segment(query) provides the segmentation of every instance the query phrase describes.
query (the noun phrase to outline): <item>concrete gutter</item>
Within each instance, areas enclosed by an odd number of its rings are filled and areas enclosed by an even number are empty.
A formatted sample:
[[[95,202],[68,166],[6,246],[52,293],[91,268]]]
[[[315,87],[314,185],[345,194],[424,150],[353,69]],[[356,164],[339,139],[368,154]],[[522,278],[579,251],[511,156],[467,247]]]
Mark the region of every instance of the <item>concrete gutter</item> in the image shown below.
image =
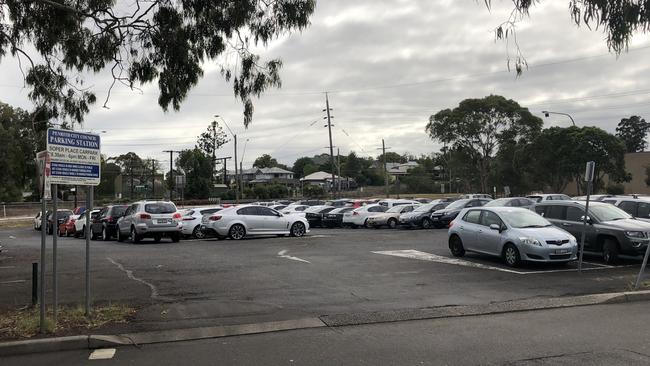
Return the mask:
[[[132,345],[138,346],[147,344],[194,340],[273,332],[324,327],[334,327],[416,320],[485,315],[595,305],[644,301],[650,300],[650,291],[636,291],[553,298],[540,298],[519,300],[483,305],[468,305],[396,310],[376,312],[355,313],[324,315],[317,318],[302,318],[292,320],[236,325],[165,330],[113,335],[89,335],[6,342],[0,342],[0,357],[12,355],[70,350],[93,349]]]

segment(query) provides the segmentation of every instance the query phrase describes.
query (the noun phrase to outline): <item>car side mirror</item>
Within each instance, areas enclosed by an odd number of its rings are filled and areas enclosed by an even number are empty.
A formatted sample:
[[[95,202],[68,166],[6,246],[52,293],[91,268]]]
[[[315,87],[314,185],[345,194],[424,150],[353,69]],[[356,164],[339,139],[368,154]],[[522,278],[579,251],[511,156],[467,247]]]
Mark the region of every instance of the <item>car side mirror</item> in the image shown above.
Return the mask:
[[[500,233],[501,231],[501,226],[497,224],[492,224],[488,227],[490,227],[490,229],[499,231]]]

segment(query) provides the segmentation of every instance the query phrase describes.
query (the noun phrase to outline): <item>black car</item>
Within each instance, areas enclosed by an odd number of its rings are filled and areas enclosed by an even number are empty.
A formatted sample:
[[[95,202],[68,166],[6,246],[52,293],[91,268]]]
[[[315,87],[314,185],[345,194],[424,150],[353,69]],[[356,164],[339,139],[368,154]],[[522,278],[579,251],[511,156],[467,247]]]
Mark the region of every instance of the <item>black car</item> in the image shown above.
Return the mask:
[[[123,216],[129,205],[110,205],[101,209],[98,214],[92,217],[91,232],[91,238],[100,238],[105,241],[109,240],[116,235],[116,226],[117,220]]]
[[[597,202],[591,202],[587,219],[585,242],[585,252],[600,253],[604,261],[609,264],[617,264],[620,255],[639,256],[644,254],[649,241],[650,223],[634,219],[631,215],[620,209],[607,203]],[[585,205],[585,201],[544,201],[544,203],[537,204],[534,209],[538,213],[555,225],[567,231],[579,239],[581,238]]]
[[[401,226],[415,228],[420,227],[418,228],[430,229],[433,225],[430,216],[432,213],[445,207],[449,204],[446,203],[427,203],[429,204],[418,205],[413,211],[400,215],[399,222]]]
[[[53,228],[56,227],[58,228],[58,225],[67,221],[69,216],[73,215],[73,211],[66,209],[58,209],[56,216],[57,222],[53,225],[53,212],[48,212],[46,218],[46,229],[48,234],[53,234]]]
[[[457,216],[464,208],[475,207],[480,207],[493,200],[485,198],[473,198],[471,199],[462,199],[455,201],[451,203],[446,207],[438,210],[432,213],[430,217],[434,227],[439,228],[447,227],[451,221],[453,221]]]
[[[336,208],[327,213],[323,214],[322,221],[322,226],[330,228],[337,227],[342,227],[343,216],[345,212],[346,213],[351,211],[355,209],[354,207],[344,207],[340,208]]]
[[[322,225],[323,215],[335,209],[337,207],[328,206],[330,207],[318,206],[314,206],[305,210],[305,217],[308,221],[310,227],[321,227]]]

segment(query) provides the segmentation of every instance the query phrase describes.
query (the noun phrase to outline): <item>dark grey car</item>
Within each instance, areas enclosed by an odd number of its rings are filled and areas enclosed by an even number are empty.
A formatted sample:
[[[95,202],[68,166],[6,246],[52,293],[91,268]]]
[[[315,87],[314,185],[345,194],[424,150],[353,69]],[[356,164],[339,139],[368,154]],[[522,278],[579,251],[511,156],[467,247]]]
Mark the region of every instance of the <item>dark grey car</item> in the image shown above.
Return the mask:
[[[614,264],[619,260],[619,255],[636,256],[643,255],[650,239],[650,223],[637,220],[622,210],[612,205],[599,202],[590,203],[587,221],[585,243],[585,252],[601,253],[605,263]],[[582,227],[582,220],[585,208],[585,201],[548,201],[535,206],[534,210],[555,225],[567,231],[580,240]]]

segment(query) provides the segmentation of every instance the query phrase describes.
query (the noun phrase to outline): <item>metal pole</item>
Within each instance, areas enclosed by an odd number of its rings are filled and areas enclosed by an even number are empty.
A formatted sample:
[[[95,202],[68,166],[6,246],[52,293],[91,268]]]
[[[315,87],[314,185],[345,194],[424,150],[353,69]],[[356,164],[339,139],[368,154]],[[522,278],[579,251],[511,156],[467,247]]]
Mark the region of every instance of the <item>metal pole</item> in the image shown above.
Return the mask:
[[[36,306],[38,299],[38,263],[32,263],[32,297],[31,302],[32,306]]]
[[[385,194],[388,199],[389,197],[388,176],[387,170],[386,153],[385,142],[383,138],[382,141],[382,146],[383,164],[384,168],[385,188]]]
[[[239,189],[241,190],[241,197],[243,200],[244,196],[244,192],[243,175],[243,164],[241,160],[239,163],[240,165],[239,170],[242,176],[242,180],[241,178]]]
[[[650,244],[648,244],[646,248],[646,250],[641,268],[636,281],[635,286],[635,290],[637,290],[640,286],[643,275],[648,261],[648,259],[650,252]]]
[[[337,150],[337,166],[338,178],[337,193],[337,197],[340,198],[341,198],[341,172],[340,167],[341,169],[340,162],[340,151],[338,147]]]
[[[329,106],[328,93],[326,91],[326,102],[327,124],[329,136],[330,162],[331,160],[331,176],[332,180],[331,185],[331,192],[332,198],[334,198],[335,184],[335,168],[333,152],[333,147],[331,127],[332,127],[331,122],[330,108]]]
[[[53,183],[52,188],[52,200],[53,222],[54,227],[52,231],[53,232],[52,245],[53,250],[52,253],[52,276],[53,298],[52,311],[53,323],[56,327],[57,317],[58,289],[57,257],[57,246],[59,226],[58,223],[58,185]]]
[[[86,317],[90,317],[90,254],[91,216],[90,212],[93,204],[93,186],[88,186],[86,204],[86,218],[85,239],[86,243],[85,262],[85,313]]]
[[[585,211],[583,217],[583,224],[581,236],[580,250],[579,261],[579,272],[582,273],[582,268],[584,249],[586,233],[586,228],[589,209],[590,195],[592,187],[592,183],[590,180],[587,185],[587,194],[585,206]]]
[[[236,177],[235,181],[236,187],[235,185],[236,203],[239,203],[240,196],[239,193],[239,188],[241,184],[241,177],[238,175],[241,173],[238,169],[237,150],[237,135],[233,133],[234,143],[234,156],[235,162],[234,160],[235,168],[235,177]]]
[[[43,187],[43,193],[41,197],[42,206],[41,207],[41,234],[40,277],[40,324],[40,333],[45,333],[45,268],[46,236],[47,232],[46,201],[45,196],[44,198],[45,187]],[[43,174],[45,181],[45,171]]]

